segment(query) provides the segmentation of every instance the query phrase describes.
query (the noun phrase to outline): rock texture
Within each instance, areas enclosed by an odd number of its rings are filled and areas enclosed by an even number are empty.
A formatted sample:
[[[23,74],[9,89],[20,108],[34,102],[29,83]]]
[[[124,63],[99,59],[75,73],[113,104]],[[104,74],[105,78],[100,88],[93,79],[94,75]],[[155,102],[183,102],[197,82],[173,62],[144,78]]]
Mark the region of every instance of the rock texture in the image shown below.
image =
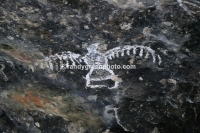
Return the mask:
[[[0,11],[0,132],[9,133],[119,133],[127,132],[146,133],[200,133],[200,128],[200,56],[200,2],[196,0],[123,0],[23,0],[19,1],[9,0],[1,0]],[[92,44],[97,42],[102,44],[97,49],[103,53],[110,49],[117,47],[139,45],[152,48],[158,54],[162,60],[160,65],[139,56],[139,52],[131,56],[125,55],[109,61],[109,65],[135,65],[134,69],[117,69],[113,70],[118,77],[113,77],[111,81],[105,81],[101,83],[113,86],[113,80],[121,79],[119,86],[115,89],[86,87],[86,82],[85,77],[89,70],[84,70],[68,69],[64,71],[52,71],[46,66],[45,58],[60,52],[69,51],[81,55],[86,55],[88,47]],[[97,75],[103,72],[98,70]]]

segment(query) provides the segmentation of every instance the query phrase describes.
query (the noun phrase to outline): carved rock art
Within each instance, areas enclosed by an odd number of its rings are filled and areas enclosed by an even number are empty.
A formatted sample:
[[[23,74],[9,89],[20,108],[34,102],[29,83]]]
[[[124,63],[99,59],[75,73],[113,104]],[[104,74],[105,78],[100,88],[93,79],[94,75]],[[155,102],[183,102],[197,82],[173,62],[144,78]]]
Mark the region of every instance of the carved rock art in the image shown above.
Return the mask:
[[[114,73],[109,67],[105,67],[101,70],[107,72],[107,75],[101,75],[97,76],[91,75],[95,72],[99,71],[99,68],[93,67],[99,65],[104,66],[108,66],[108,60],[112,60],[116,57],[124,56],[126,54],[125,53],[130,56],[131,55],[136,55],[136,53],[138,53],[140,57],[148,58],[151,56],[154,64],[157,60],[159,65],[160,65],[162,61],[160,55],[155,54],[155,51],[149,47],[145,46],[137,45],[132,45],[134,46],[128,45],[116,47],[105,52],[105,53],[98,51],[98,46],[99,48],[100,43],[95,43],[93,44],[92,44],[87,48],[88,52],[86,55],[82,56],[79,54],[74,53],[69,51],[65,51],[45,58],[46,64],[49,69],[58,71],[62,71],[68,68],[69,68],[70,64],[74,66],[78,64],[84,63],[89,66],[90,66],[90,69],[85,78],[86,80],[86,87],[95,88],[100,88],[107,87],[110,89],[114,89],[118,87],[120,82],[122,82],[122,80],[116,75]],[[105,85],[91,85],[91,82],[96,81],[103,81],[111,79],[115,83],[113,87],[109,87]]]

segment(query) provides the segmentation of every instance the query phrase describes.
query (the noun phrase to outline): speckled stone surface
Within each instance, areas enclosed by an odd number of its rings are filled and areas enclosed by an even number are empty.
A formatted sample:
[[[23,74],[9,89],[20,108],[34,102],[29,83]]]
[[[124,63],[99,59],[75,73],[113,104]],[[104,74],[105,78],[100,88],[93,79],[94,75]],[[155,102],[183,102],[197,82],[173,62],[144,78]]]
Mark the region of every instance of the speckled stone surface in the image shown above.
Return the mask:
[[[0,0],[0,132],[5,133],[121,133],[125,132],[142,133],[200,133],[200,128],[200,36],[200,2],[196,0],[123,0],[22,0],[18,1],[12,0]],[[95,42],[101,43],[98,50],[105,52],[116,47],[122,47],[128,45],[138,45],[150,47],[163,59],[160,65],[151,61],[141,58],[138,54],[129,56],[125,55],[113,60],[109,60],[109,64],[128,65],[135,65],[134,69],[119,69],[113,70],[117,77],[122,81],[116,89],[102,88],[94,88],[86,87],[86,81],[85,77],[89,70],[76,70],[68,69],[64,71],[53,71],[48,68],[45,62],[45,58],[60,52],[67,51],[86,56],[88,47]],[[106,81],[102,84],[113,85],[113,81]]]

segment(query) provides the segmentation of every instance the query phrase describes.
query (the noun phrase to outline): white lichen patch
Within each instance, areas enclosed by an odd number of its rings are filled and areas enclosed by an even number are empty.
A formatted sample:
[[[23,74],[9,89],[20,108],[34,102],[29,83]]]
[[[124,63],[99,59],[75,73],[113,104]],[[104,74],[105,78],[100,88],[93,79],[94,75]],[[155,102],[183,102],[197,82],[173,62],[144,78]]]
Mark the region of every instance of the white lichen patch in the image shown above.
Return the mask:
[[[137,8],[135,9],[144,7],[146,6],[141,2],[138,2],[135,0],[105,0],[109,2],[108,3],[112,4],[118,7],[123,9],[128,8]]]
[[[107,129],[103,132],[101,133],[111,133],[109,129]]]
[[[132,28],[131,23],[126,23],[124,22],[120,24],[120,28],[123,30],[130,30]]]
[[[88,25],[84,25],[84,29],[87,29],[88,31],[89,27]]]
[[[82,123],[84,122],[79,121],[78,122],[70,123],[68,127],[68,132],[71,133],[85,133],[85,129],[86,130],[83,126],[82,128]]]
[[[150,27],[146,27],[142,30],[144,31],[142,32],[145,37],[150,38],[161,41],[161,42],[165,43],[168,48],[174,50],[172,51],[177,51],[180,47],[181,46],[177,44],[172,40],[168,39],[165,35],[160,33],[161,34],[154,35],[156,34],[151,33],[153,29],[149,28]]]
[[[3,71],[5,69],[5,65],[4,64],[0,64],[0,78],[4,80],[4,81],[8,81],[8,77],[6,75]]]
[[[0,94],[0,98],[3,99],[7,99],[9,97],[10,93],[11,92],[5,91],[1,91]]]
[[[95,101],[96,103],[97,95],[91,95],[86,98],[90,101]]]
[[[178,2],[180,7],[181,7],[190,15],[192,15],[191,11],[189,10],[187,6],[184,5],[182,0],[177,0],[177,2]]]

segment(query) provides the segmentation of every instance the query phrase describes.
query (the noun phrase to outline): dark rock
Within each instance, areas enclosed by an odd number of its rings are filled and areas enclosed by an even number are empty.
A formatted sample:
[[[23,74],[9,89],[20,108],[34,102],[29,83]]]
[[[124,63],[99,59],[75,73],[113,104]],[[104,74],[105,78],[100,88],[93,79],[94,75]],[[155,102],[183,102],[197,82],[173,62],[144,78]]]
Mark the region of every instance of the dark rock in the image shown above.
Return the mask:
[[[49,133],[120,133],[127,132],[150,133],[177,133],[181,132],[186,133],[199,133],[200,114],[200,91],[199,87],[200,79],[200,23],[199,19],[200,13],[200,2],[193,0],[148,0],[74,0],[23,0],[19,1],[9,0],[2,0],[0,8],[0,104],[0,132],[29,133],[38,133],[42,132]],[[91,62],[100,63],[103,59],[102,54],[116,47],[120,47],[122,51],[127,45],[132,46],[138,45],[148,47],[155,51],[156,59],[154,64],[151,57],[147,59],[143,57],[148,53],[144,49],[142,57],[140,54],[142,48],[137,48],[136,53],[126,54],[112,60],[108,59],[108,65],[135,65],[130,69],[117,69],[113,70],[114,74],[108,80],[104,81],[102,79],[109,75],[108,71],[100,70],[93,73],[89,76],[101,79],[101,81],[91,81],[98,87],[93,87],[87,85],[87,74],[92,69],[61,69],[61,65],[67,61],[59,62],[63,59],[57,59],[55,54],[62,55],[64,51],[69,51],[79,55],[80,60],[86,57]],[[56,57],[53,67],[53,72],[47,64],[47,57]],[[97,42],[102,44],[96,49],[92,49],[88,55],[88,48],[91,48],[91,44]],[[114,89],[108,89],[118,82],[118,86]],[[83,60],[80,65],[88,65]],[[163,61],[158,63],[159,57]],[[72,58],[69,63],[74,63]],[[97,61],[99,56],[102,60]],[[128,53],[127,49],[123,52]],[[101,53],[95,53],[95,50]],[[105,85],[101,88],[99,85]]]

